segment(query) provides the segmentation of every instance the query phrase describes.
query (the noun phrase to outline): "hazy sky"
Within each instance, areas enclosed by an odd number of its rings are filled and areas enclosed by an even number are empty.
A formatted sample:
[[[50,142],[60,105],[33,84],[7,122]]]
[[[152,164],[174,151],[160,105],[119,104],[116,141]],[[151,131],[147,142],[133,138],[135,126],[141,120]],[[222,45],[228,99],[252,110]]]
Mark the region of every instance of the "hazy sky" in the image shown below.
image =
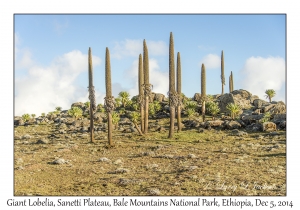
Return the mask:
[[[228,78],[232,70],[234,77],[234,88],[247,90],[263,99],[265,89],[274,89],[277,93],[273,100],[278,101],[285,101],[286,31],[286,15],[280,15],[28,15],[14,15],[15,53],[15,115],[21,115],[26,113],[39,115],[43,112],[47,113],[59,106],[68,110],[73,102],[88,102],[88,47],[92,48],[93,59],[94,81],[98,103],[102,103],[105,95],[105,48],[108,47],[110,51],[112,75],[113,95],[117,96],[120,91],[128,91],[132,97],[139,92],[137,86],[138,56],[143,53],[143,39],[146,40],[149,51],[150,82],[153,86],[153,92],[159,92],[166,95],[168,91],[169,42],[170,32],[174,35],[175,55],[180,51],[182,74],[182,92],[189,97],[200,91],[200,75],[202,62],[206,66],[207,86],[207,94],[221,94],[221,51],[224,50],[225,66],[225,77],[226,81],[225,92],[229,92]]]

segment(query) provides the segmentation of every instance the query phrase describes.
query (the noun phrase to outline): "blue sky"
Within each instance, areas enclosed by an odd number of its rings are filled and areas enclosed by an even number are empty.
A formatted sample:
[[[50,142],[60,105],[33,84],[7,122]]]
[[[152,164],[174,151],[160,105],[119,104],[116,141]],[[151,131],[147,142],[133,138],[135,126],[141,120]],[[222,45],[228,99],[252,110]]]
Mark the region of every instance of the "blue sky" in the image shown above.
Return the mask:
[[[92,48],[93,58],[94,82],[97,98],[97,103],[103,103],[105,92],[104,74],[105,66],[105,48],[109,47],[111,60],[113,91],[115,97],[121,91],[127,91],[133,96],[137,94],[137,73],[138,57],[142,50],[142,43],[145,38],[149,50],[150,68],[150,83],[154,86],[152,91],[166,94],[168,90],[168,62],[169,58],[168,51],[170,32],[174,35],[175,54],[180,51],[181,56],[182,80],[182,91],[189,97],[200,91],[200,69],[202,62],[206,66],[207,88],[207,94],[221,94],[220,66],[222,49],[224,51],[225,65],[225,77],[226,81],[225,92],[229,92],[228,79],[231,71],[233,72],[235,89],[244,89],[264,99],[264,90],[273,89],[277,92],[274,101],[285,101],[286,23],[286,15],[280,15],[14,15],[15,49],[15,114],[34,113],[39,115],[43,112],[53,111],[56,106],[60,106],[64,109],[69,109],[71,104],[78,101],[88,101],[88,70],[87,57],[88,47]]]

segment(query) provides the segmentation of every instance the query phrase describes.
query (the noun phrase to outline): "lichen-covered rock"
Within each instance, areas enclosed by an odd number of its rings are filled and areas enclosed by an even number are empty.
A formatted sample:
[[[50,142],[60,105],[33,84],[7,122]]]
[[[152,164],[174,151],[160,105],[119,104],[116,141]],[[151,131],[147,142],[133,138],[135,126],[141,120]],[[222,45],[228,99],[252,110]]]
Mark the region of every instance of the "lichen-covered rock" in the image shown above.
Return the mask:
[[[252,94],[249,92],[245,90],[239,89],[241,90],[234,90],[234,91],[230,93],[226,93],[218,97],[217,99],[218,105],[219,103],[220,112],[223,112],[228,113],[228,111],[226,108],[227,104],[232,103],[239,105],[241,109],[249,109],[251,106],[251,101],[250,101]]]
[[[210,127],[208,126],[212,127],[216,127],[223,126],[221,125],[225,122],[221,120],[215,120],[213,121],[206,121],[204,125],[204,127]]]
[[[94,115],[94,121],[98,123],[102,123],[103,121],[102,113],[98,112],[97,111]]]
[[[80,108],[80,110],[81,108],[83,112],[85,110],[85,106],[84,103],[80,102],[75,102],[77,103],[73,103],[71,106],[71,108],[76,107]]]
[[[267,102],[267,101],[260,99],[256,99],[253,101],[253,105],[257,108],[261,108],[270,104],[270,103]]]
[[[262,125],[263,132],[264,131],[276,131],[276,124],[272,122],[264,122]]]
[[[230,129],[236,129],[241,128],[241,124],[238,122],[233,120],[231,121],[226,121],[224,124],[225,128],[232,130]]]
[[[276,114],[273,116],[273,120],[274,122],[281,121],[286,121],[286,114]]]
[[[201,94],[199,93],[195,93],[193,97],[193,100],[199,102],[201,101]]]
[[[282,121],[280,122],[278,127],[283,130],[287,129],[286,128],[286,121]]]
[[[271,114],[282,114],[286,113],[286,105],[281,101],[279,102],[272,107],[269,111]]]
[[[162,102],[166,99],[165,98],[164,94],[159,93],[155,93],[154,101],[155,100],[159,102]]]
[[[255,123],[264,117],[264,114],[254,115],[250,114],[252,115],[246,115],[242,114],[240,119],[247,125],[249,125],[253,123]]]
[[[267,112],[275,106],[275,104],[270,104],[264,107],[263,108],[263,112],[266,113]]]

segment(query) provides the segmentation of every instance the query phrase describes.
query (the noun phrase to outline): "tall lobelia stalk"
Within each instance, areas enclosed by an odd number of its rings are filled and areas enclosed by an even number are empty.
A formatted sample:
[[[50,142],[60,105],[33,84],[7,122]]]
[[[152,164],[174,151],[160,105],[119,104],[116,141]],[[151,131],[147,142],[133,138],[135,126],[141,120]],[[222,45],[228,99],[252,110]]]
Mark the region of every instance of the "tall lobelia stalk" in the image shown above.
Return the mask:
[[[151,94],[151,85],[149,82],[149,64],[148,53],[148,49],[146,44],[146,40],[144,38],[143,45],[143,62],[144,80],[144,86],[143,84],[144,92],[145,105],[144,110],[144,134],[147,134],[148,132],[148,124],[149,106],[149,101]]]
[[[105,69],[105,77],[106,89],[105,106],[107,114],[108,122],[108,144],[111,145],[112,145],[112,113],[115,107],[115,103],[114,98],[112,95],[111,76],[111,75],[110,56],[108,47],[106,50]]]
[[[179,97],[179,101],[181,102],[181,67],[180,52],[178,52],[177,55],[177,93]],[[180,132],[182,128],[181,123],[181,103],[179,103],[177,107],[177,118],[178,128],[178,132]]]
[[[231,79],[231,74],[229,77],[229,93],[233,92],[232,91],[232,87],[231,84],[232,86]]]
[[[139,95],[140,112],[141,126],[141,131],[143,134],[145,129],[144,118],[144,94],[143,90],[144,78],[143,65],[142,56],[140,53],[139,57],[138,72],[138,77]]]
[[[201,71],[201,90],[202,106],[202,117],[204,123],[205,120],[205,109],[206,93],[206,73],[204,64],[202,64]]]
[[[94,113],[95,113],[97,108],[96,103],[95,96],[95,92],[93,84],[93,76],[92,59],[92,55],[91,48],[89,48],[88,53],[88,60],[89,84],[89,88],[88,86],[89,91],[90,109],[89,113],[90,117],[90,141],[93,142],[94,142],[94,123],[93,121],[94,117]]]
[[[224,54],[222,49],[221,58],[221,77],[222,91],[222,96],[224,94],[224,90],[225,80],[224,65]]]
[[[231,70],[231,81],[230,79],[231,87],[232,91],[230,92],[234,91],[234,85],[233,74]]]
[[[175,90],[175,72],[174,53],[174,48],[173,35],[171,31],[170,35],[169,52],[169,98],[170,116],[170,122],[169,137],[167,138],[172,138],[174,133],[174,129],[175,113],[175,107],[177,107],[178,103],[178,96]]]

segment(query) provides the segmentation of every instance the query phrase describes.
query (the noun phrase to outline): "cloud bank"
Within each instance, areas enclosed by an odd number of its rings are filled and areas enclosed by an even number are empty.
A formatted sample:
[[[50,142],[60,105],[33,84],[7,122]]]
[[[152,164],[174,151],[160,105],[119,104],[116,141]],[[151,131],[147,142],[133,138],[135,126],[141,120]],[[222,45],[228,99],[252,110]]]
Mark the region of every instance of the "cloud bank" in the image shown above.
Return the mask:
[[[20,60],[16,63],[16,67],[24,64],[23,60],[28,58],[28,63],[30,63],[27,74],[22,76],[19,75],[18,68],[16,68],[15,87],[15,115],[19,116],[26,113],[33,114],[33,113],[40,117],[41,113],[47,113],[56,109],[54,108],[58,106],[68,110],[73,102],[80,101],[84,102],[88,100],[88,93],[86,87],[81,87],[75,84],[75,81],[80,74],[88,71],[87,67],[88,55],[76,50],[74,50],[56,58],[52,62],[49,66],[44,67],[36,65],[27,55],[27,53],[19,54]],[[93,55],[93,66],[99,65],[102,60],[98,57]],[[98,104],[103,98],[103,94],[96,90],[97,97],[96,99]]]
[[[199,63],[199,66],[201,69],[202,63],[204,64],[206,69],[212,69],[219,68],[220,70],[221,66],[221,57],[219,55],[213,54],[209,54],[205,56]]]
[[[260,57],[251,57],[247,59],[243,68],[240,72],[241,80],[241,84],[240,86],[249,91],[254,95],[258,95],[260,99],[265,99],[265,93],[264,93],[266,89],[274,89],[277,93],[273,100],[278,101],[285,101],[285,86],[286,82],[285,73],[285,60],[280,57],[270,57],[266,58]]]

